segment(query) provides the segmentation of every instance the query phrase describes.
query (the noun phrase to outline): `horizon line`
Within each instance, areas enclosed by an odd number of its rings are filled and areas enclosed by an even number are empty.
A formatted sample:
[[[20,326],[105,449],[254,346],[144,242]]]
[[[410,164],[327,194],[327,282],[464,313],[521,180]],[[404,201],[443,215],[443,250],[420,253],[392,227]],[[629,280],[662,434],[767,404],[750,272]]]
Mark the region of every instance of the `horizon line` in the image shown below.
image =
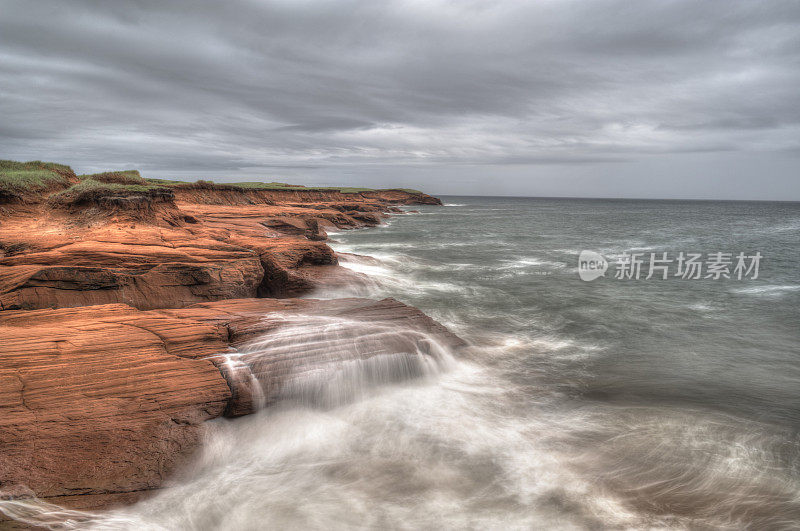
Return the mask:
[[[774,203],[800,203],[800,199],[783,200],[777,199],[725,199],[703,198],[669,198],[635,197],[612,197],[560,196],[540,196],[518,195],[494,195],[472,194],[436,194],[424,192],[428,195],[447,197],[486,197],[516,199],[560,199],[583,200],[609,200],[632,201],[681,201],[704,202],[751,202]]]

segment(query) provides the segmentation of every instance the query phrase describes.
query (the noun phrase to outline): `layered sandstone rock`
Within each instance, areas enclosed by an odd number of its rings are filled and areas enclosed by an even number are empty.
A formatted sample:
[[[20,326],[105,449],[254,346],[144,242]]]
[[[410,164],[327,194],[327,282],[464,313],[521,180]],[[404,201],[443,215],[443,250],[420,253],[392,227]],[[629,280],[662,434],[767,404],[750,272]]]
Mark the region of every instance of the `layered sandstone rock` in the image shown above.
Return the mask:
[[[354,228],[378,224],[391,203],[428,201],[429,196],[387,190],[385,200],[377,190],[368,197],[337,192],[250,191],[186,189],[175,192],[176,202],[150,203],[141,198],[133,206],[114,203],[64,208],[44,203],[7,208],[0,217],[0,310],[55,308],[97,304],[124,303],[141,309],[181,307],[198,302],[258,296],[283,297],[300,295],[319,285],[346,281],[347,272],[330,267],[336,264],[334,252],[322,242],[327,238],[325,227]],[[304,199],[315,202],[295,203]]]
[[[366,202],[371,202],[376,205],[389,203],[396,204],[418,204],[441,205],[441,200],[435,197],[420,193],[411,192],[399,189],[373,190],[354,193],[345,193],[334,190],[310,190],[299,187],[295,189],[271,190],[240,190],[233,187],[228,188],[219,184],[212,187],[194,186],[181,187],[174,190],[177,198],[181,201],[196,203],[231,205],[262,204],[279,204],[300,203],[304,205],[316,203],[345,203],[356,204]]]
[[[419,311],[392,300],[341,299],[330,301],[288,299],[316,288],[359,280],[337,264],[337,257],[325,243],[328,230],[376,225],[397,204],[440,204],[438,199],[401,190],[348,193],[314,190],[252,190],[200,185],[177,188],[155,199],[144,194],[66,202],[39,200],[33,196],[0,204],[0,496],[28,492],[72,508],[97,508],[131,501],[161,486],[191,457],[202,438],[205,420],[252,413],[260,399],[263,405],[289,397],[311,375],[334,379],[338,365],[351,360],[357,365],[379,356],[400,360],[402,376],[415,374],[408,360],[437,357],[437,349],[458,347],[461,341]],[[326,348],[320,346],[330,339],[306,328],[297,344],[285,345],[281,333],[316,319],[334,319],[348,329]],[[242,348],[241,363],[233,367],[225,353]],[[269,342],[281,336],[279,349]],[[259,340],[269,347],[257,350]]]
[[[198,304],[187,308],[143,311],[121,304],[50,310],[0,312],[0,442],[0,491],[26,486],[40,497],[75,507],[100,507],[130,499],[162,485],[192,454],[201,439],[203,422],[226,414],[234,416],[253,411],[251,379],[238,377],[225,367],[227,349],[266,339],[288,325],[287,316],[338,318],[360,323],[364,332],[394,330],[407,336],[398,348],[412,355],[430,355],[428,340],[450,348],[460,346],[460,340],[419,311],[391,299],[373,301],[362,299],[313,300],[306,299],[247,299]],[[271,367],[330,363],[330,352],[299,349],[289,356],[286,351],[261,353],[261,372]],[[269,383],[275,390],[283,386],[294,373],[272,370]],[[381,354],[380,350],[365,354],[352,351],[355,359]],[[407,337],[419,338],[419,344],[408,343]]]

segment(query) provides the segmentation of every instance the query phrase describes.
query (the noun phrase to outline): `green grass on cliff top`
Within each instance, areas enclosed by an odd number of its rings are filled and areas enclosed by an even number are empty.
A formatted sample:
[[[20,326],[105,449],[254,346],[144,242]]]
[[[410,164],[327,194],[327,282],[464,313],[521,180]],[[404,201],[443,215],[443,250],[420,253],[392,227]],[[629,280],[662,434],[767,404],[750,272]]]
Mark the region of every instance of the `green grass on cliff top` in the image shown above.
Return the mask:
[[[24,200],[26,198],[37,197],[46,191],[70,186],[68,175],[72,175],[72,171],[69,166],[36,160],[29,162],[18,162],[11,160],[0,160],[0,202]]]
[[[370,188],[348,187],[307,187],[300,185],[291,185],[286,183],[274,182],[255,182],[220,183],[223,184],[228,184],[239,188],[255,190],[287,190],[310,191],[336,191],[349,194],[374,190]]]
[[[246,189],[269,190],[288,190],[311,191],[337,191],[350,194],[355,193],[371,191],[375,191],[377,189],[360,187],[334,187],[312,186],[308,187],[301,185],[295,185],[277,182],[237,182],[235,183],[222,183]],[[396,190],[400,190],[414,194],[421,194],[422,192],[412,189],[403,189],[399,188]]]
[[[126,191],[135,192],[144,192],[150,190],[159,189],[160,187],[146,183],[138,184],[128,184],[109,182],[103,182],[91,178],[87,178],[63,191],[58,194],[83,193],[95,190],[101,190],[113,192],[122,192]]]
[[[52,171],[60,170],[67,172],[73,172],[69,166],[56,163],[39,161],[20,162],[9,160],[0,160],[0,173],[7,171],[23,171],[41,169]]]
[[[163,190],[163,187],[150,183],[143,179],[137,170],[126,170],[122,171],[112,171],[93,174],[78,175],[79,181],[68,188],[50,196],[50,200],[61,203],[85,202],[101,196],[125,196],[130,194],[145,193],[158,190]]]
[[[59,170],[65,173],[71,173],[71,169],[67,166],[58,164],[39,161],[21,162],[6,160],[0,160],[0,192],[5,192],[10,195],[17,195],[21,193],[42,191],[57,185],[66,186],[70,183],[67,178],[56,171]]]
[[[151,184],[136,176],[142,182],[138,184],[130,184],[112,181],[120,176],[118,175],[96,174],[100,179],[109,178],[113,180],[105,182],[91,178],[84,177],[81,181],[64,190],[60,191],[49,196],[48,201],[54,204],[67,205],[76,205],[97,203],[103,199],[116,198],[129,198],[135,196],[148,196],[152,197],[172,193],[164,187]]]
[[[206,183],[210,187],[216,185],[223,187],[232,187],[247,190],[286,190],[309,191],[337,191],[347,194],[353,194],[361,192],[376,191],[372,188],[354,187],[331,187],[295,185],[279,182],[265,182],[257,181],[222,183],[217,183],[201,180],[194,183],[186,181],[182,181],[151,178],[146,178],[145,180],[154,184],[170,187],[171,186],[190,186],[197,183]],[[399,190],[414,194],[422,194],[419,190],[398,188]]]
[[[141,176],[138,170],[124,170],[122,171],[111,171],[93,174],[86,174],[78,176],[79,179],[84,180],[90,179],[99,182],[113,184],[144,185],[149,185]]]
[[[280,182],[265,182],[253,181],[249,182],[215,183],[211,181],[199,181],[193,182],[152,178],[142,178],[137,170],[114,171],[76,176],[80,182],[73,184],[65,175],[75,175],[69,166],[55,163],[38,161],[22,162],[7,160],[0,160],[0,194],[14,196],[34,192],[43,192],[49,189],[60,187],[70,187],[58,193],[83,192],[93,189],[103,188],[109,191],[129,191],[133,192],[150,190],[159,187],[174,188],[198,186],[202,188],[212,189],[215,187],[248,190],[336,191],[347,194],[374,191],[374,189],[357,187],[333,187],[292,185]],[[396,189],[415,194],[423,193],[412,189]]]

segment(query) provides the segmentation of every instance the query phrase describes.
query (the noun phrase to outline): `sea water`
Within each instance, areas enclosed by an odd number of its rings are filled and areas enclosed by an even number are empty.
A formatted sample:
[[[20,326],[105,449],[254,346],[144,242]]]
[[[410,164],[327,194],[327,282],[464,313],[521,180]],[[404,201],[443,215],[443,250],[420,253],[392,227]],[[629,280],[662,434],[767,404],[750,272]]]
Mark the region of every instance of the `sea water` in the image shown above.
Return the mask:
[[[213,421],[199,460],[172,486],[135,506],[97,516],[45,506],[12,506],[23,519],[65,527],[115,529],[584,529],[719,528],[787,529],[800,527],[800,204],[794,203],[657,201],[445,197],[445,207],[419,206],[377,228],[332,234],[342,265],[369,277],[365,283],[311,296],[392,297],[425,311],[471,344],[457,353],[440,352],[428,369],[393,373],[375,380],[349,368],[325,377],[325,400],[289,400],[242,419]],[[665,280],[660,272],[647,279],[650,253],[674,259],[680,254],[761,256],[758,269],[737,279],[732,262],[727,278],[680,278],[673,262]],[[596,252],[609,262],[605,275],[589,282],[580,279],[578,258],[582,250]],[[640,278],[615,278],[627,255],[644,259]],[[303,326],[320,327],[312,318],[298,322],[289,337],[303,338]],[[326,323],[340,348],[348,348],[335,323]]]

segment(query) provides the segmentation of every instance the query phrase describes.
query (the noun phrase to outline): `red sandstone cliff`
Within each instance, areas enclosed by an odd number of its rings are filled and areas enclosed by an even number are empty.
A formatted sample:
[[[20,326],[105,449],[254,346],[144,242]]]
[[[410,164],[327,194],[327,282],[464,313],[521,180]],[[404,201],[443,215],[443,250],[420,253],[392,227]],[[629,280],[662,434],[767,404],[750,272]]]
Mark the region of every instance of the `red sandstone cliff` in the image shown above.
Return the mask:
[[[54,308],[94,304],[125,303],[140,309],[180,307],[203,301],[260,296],[290,296],[309,291],[315,284],[335,281],[345,273],[332,267],[337,259],[325,243],[325,228],[354,228],[378,224],[393,203],[437,203],[437,198],[394,190],[369,192],[370,196],[337,192],[177,189],[173,199],[163,200],[114,198],[113,202],[73,206],[67,209],[46,202],[5,205],[0,211],[0,310]]]
[[[327,230],[375,225],[398,204],[441,204],[437,198],[396,189],[353,193],[301,190],[239,190],[222,187],[186,186],[162,193],[87,198],[66,203],[17,195],[0,198],[0,408],[0,497],[31,488],[36,495],[73,508],[96,508],[128,502],[161,485],[197,448],[205,421],[224,415],[235,416],[253,411],[252,389],[224,366],[220,353],[280,326],[263,317],[270,312],[335,315],[377,326],[392,323],[418,330],[450,347],[461,341],[419,311],[392,300],[374,301],[355,299],[320,301],[281,298],[309,292],[316,286],[354,281],[353,274],[337,266],[337,257],[325,243]],[[267,361],[260,369],[274,386],[281,386],[282,373]]]

